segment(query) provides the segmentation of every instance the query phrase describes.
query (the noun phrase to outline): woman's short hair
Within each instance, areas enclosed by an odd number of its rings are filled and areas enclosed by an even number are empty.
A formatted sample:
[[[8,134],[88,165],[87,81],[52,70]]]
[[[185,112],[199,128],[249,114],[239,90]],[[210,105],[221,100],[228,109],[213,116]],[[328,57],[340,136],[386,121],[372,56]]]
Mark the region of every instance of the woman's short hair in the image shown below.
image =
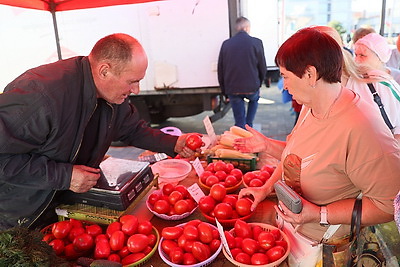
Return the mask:
[[[340,82],[341,80],[343,61],[343,55],[340,46],[332,37],[325,33],[312,28],[304,28],[295,33],[280,46],[276,55],[275,60],[276,64],[285,68],[300,78],[304,75],[307,67],[314,66],[318,73],[318,79],[321,78],[327,82],[332,83]]]

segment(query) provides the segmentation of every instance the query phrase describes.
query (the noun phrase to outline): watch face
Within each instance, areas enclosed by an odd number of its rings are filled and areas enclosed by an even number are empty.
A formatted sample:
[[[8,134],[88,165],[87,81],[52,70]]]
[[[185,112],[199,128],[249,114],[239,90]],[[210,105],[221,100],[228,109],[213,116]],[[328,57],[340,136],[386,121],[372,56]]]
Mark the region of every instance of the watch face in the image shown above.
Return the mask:
[[[375,267],[382,266],[381,260],[372,254],[368,253],[365,253],[361,255],[357,263],[357,267]]]

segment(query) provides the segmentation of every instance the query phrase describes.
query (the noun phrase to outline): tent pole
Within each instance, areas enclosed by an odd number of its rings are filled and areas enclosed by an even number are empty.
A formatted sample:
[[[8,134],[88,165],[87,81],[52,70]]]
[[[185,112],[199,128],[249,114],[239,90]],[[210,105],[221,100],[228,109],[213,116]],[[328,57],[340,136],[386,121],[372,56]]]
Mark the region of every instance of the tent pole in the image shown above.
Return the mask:
[[[56,3],[53,2],[55,1],[49,1],[50,9],[50,11],[52,15],[54,29],[55,35],[56,43],[58,58],[60,60],[62,59],[60,43],[58,31],[56,16]]]

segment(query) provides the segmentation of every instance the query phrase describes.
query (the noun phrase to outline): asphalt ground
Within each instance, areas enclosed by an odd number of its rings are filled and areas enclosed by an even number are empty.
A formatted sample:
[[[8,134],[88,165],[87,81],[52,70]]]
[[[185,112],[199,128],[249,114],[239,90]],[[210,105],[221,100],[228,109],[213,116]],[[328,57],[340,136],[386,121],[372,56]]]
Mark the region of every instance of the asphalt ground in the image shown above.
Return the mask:
[[[270,88],[264,87],[261,88],[261,97],[259,101],[259,105],[253,127],[267,136],[279,140],[285,140],[287,136],[291,131],[293,127],[295,119],[294,113],[291,108],[291,102],[283,103],[281,91],[278,88],[276,83],[272,83]],[[206,131],[202,120],[207,116],[213,116],[213,111],[207,111],[194,116],[179,118],[171,118],[161,124],[150,125],[154,128],[161,129],[165,127],[177,127],[182,133],[196,132],[206,134]],[[131,159],[135,160],[144,150],[129,146],[111,146],[107,154],[114,157],[120,158]],[[217,135],[222,133],[234,125],[234,119],[231,109],[224,117],[212,123],[214,130]]]

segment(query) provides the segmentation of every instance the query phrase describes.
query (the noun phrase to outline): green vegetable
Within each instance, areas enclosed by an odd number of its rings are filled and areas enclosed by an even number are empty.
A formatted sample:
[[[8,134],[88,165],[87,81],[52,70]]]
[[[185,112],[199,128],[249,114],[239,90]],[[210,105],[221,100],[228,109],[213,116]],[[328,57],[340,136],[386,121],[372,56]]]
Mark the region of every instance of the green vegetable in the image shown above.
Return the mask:
[[[90,267],[122,267],[122,264],[117,262],[106,260],[94,260],[90,265]]]

